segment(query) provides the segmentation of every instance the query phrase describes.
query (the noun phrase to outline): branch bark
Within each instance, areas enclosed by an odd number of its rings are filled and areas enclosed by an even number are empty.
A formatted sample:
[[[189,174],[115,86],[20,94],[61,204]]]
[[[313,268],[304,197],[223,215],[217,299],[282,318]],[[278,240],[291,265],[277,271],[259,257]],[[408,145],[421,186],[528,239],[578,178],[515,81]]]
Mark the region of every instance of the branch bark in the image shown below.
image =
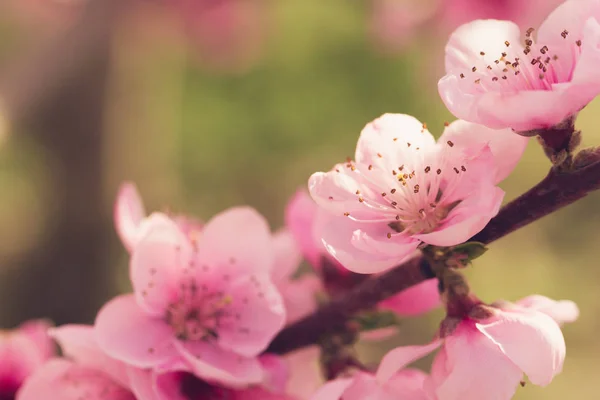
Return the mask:
[[[381,301],[399,292],[409,288],[435,276],[424,257],[416,257],[383,274],[365,281],[343,295],[339,296],[310,315],[285,328],[273,341],[267,351],[282,354],[316,343],[325,335],[343,328],[350,318],[359,311],[371,308]],[[584,197],[589,193],[600,188],[600,157],[595,150],[587,151],[586,156],[586,165],[567,171],[552,169],[542,181],[521,196],[504,206],[482,231],[469,240],[488,244],[512,232]]]

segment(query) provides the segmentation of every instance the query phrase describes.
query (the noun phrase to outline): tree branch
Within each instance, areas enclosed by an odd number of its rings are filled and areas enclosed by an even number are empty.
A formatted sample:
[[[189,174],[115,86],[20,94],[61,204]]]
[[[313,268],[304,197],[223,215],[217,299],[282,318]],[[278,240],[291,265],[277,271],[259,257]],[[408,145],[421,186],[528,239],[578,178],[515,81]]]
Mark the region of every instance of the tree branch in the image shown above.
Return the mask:
[[[424,257],[415,257],[407,262],[383,274],[365,281],[343,295],[339,296],[310,315],[284,329],[271,344],[267,351],[282,354],[316,343],[325,335],[343,328],[350,318],[359,311],[371,308],[381,301],[399,292],[409,288],[435,276]],[[586,164],[576,169],[562,172],[553,168],[546,177],[534,187],[502,208],[496,217],[479,233],[470,239],[488,244],[512,232],[584,197],[590,192],[600,188],[600,158],[596,150],[584,150]]]

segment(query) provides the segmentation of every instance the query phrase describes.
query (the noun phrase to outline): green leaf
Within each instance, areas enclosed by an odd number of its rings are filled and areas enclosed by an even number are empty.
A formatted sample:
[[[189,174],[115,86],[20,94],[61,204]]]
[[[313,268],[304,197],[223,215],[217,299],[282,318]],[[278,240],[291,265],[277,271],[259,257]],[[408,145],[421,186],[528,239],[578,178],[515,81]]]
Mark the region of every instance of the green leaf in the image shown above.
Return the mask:
[[[357,323],[360,331],[370,331],[387,327],[399,325],[399,321],[396,314],[391,311],[367,311],[358,314],[353,317],[353,321]]]

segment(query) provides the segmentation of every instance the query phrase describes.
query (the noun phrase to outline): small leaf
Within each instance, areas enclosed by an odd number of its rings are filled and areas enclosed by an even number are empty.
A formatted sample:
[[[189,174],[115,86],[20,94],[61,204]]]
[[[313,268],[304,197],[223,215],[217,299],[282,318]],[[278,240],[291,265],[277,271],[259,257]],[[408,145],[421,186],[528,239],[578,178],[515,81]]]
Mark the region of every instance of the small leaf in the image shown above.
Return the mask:
[[[452,247],[450,251],[452,255],[462,255],[466,256],[469,262],[481,256],[488,250],[484,243],[476,242],[467,242],[462,244]]]
[[[359,331],[370,331],[388,327],[393,326],[397,326],[399,323],[399,321],[396,314],[390,311],[367,311],[358,314],[354,316],[353,321],[359,325]]]

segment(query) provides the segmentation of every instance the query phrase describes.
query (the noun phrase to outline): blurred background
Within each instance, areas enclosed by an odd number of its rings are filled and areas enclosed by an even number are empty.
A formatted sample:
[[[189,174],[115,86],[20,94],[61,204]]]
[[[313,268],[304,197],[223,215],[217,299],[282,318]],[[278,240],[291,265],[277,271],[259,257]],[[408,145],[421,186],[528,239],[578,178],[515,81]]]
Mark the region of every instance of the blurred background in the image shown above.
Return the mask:
[[[282,226],[284,205],[297,188],[305,186],[309,175],[353,154],[359,132],[366,123],[385,112],[408,113],[427,123],[433,134],[440,135],[444,122],[453,120],[437,95],[437,80],[443,75],[443,46],[453,28],[474,18],[511,18],[524,27],[537,26],[558,2],[554,0],[361,0],[1,0],[0,5],[0,324],[7,328],[32,317],[50,317],[57,323],[92,322],[99,307],[115,294],[128,290],[127,256],[114,231],[111,212],[118,185],[124,180],[136,181],[149,210],[170,210],[192,214],[203,220],[232,205],[250,204],[268,217],[274,229]],[[597,367],[600,351],[597,335],[600,325],[599,213],[597,207],[600,194],[593,195],[493,244],[490,251],[468,271],[474,291],[485,300],[516,299],[534,293],[575,300],[581,308],[581,320],[564,328],[569,352],[564,371],[547,390],[528,385],[518,390],[517,399],[597,398]],[[539,181],[550,167],[534,139],[515,173],[503,185],[509,201]],[[438,312],[402,324],[401,337],[377,346],[362,346],[365,358],[375,360],[390,346],[400,343],[423,343],[429,340],[442,314]],[[600,102],[595,101],[582,112],[576,124],[584,133],[584,145],[600,144]]]

